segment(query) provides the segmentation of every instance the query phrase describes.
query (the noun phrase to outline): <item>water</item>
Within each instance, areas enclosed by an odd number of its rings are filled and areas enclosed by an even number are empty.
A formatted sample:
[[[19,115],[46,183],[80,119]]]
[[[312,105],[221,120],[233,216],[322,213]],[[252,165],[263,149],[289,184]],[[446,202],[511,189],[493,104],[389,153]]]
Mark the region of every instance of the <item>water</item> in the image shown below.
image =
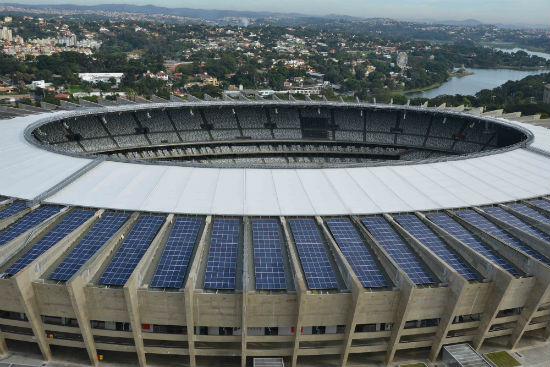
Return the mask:
[[[461,77],[455,77],[451,78],[440,86],[426,91],[406,94],[407,98],[416,98],[420,97],[427,98],[433,98],[442,95],[453,95],[457,94],[466,95],[473,95],[483,89],[493,89],[511,80],[516,81],[532,75],[550,72],[547,70],[521,70],[499,69],[481,69],[467,68],[466,70],[474,73],[474,74]]]
[[[548,53],[537,52],[526,50],[528,49],[516,48],[510,48],[512,49],[506,48],[495,48],[495,50],[504,51],[502,52],[510,53],[514,53],[518,51],[523,51],[527,53],[528,55],[533,56],[538,56],[547,60],[550,60],[550,54]]]

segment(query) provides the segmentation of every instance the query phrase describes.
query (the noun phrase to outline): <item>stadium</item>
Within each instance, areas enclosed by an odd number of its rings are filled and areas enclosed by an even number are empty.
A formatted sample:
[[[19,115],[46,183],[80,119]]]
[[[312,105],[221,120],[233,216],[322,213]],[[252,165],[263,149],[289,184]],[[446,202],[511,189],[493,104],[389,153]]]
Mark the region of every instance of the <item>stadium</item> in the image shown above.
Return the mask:
[[[509,349],[528,343],[546,343],[550,336],[550,130],[522,122],[522,116],[443,106],[438,107],[304,100],[208,98],[183,100],[173,96],[170,101],[159,98],[61,104],[64,109],[30,108],[0,124],[0,354],[27,344],[47,361],[72,349],[85,365],[126,358],[141,366],[158,365],[167,357],[183,365],[248,365],[254,357],[282,357],[288,365],[323,365],[391,364],[410,355],[437,360],[444,346],[468,342],[476,349],[488,346]]]

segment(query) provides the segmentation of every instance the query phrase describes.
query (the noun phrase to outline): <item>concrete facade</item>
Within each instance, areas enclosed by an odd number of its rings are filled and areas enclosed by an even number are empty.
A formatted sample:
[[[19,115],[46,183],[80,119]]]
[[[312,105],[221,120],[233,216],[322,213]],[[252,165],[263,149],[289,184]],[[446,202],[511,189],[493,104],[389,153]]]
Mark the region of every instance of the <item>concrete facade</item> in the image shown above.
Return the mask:
[[[177,355],[193,367],[202,361],[221,356],[240,357],[244,367],[248,358],[263,356],[286,357],[294,367],[313,355],[335,356],[343,367],[351,357],[366,362],[382,354],[388,366],[401,351],[420,350],[432,360],[437,360],[444,345],[469,341],[478,350],[489,340],[496,340],[511,348],[527,337],[547,341],[550,336],[550,267],[534,258],[487,233],[475,231],[478,238],[521,271],[522,275],[514,277],[427,219],[423,213],[414,213],[424,222],[451,248],[481,275],[479,281],[468,281],[385,213],[386,219],[439,282],[429,286],[418,287],[362,225],[358,217],[350,217],[393,286],[380,289],[365,289],[320,216],[315,219],[345,284],[339,291],[316,291],[308,288],[286,217],[279,218],[286,245],[292,287],[286,291],[268,292],[255,289],[249,217],[243,217],[242,285],[234,291],[211,291],[202,289],[213,217],[206,217],[184,282],[179,290],[162,290],[148,286],[174,221],[174,214],[169,215],[125,285],[119,288],[100,286],[97,281],[141,213],[133,213],[128,220],[68,282],[55,282],[47,279],[48,275],[103,214],[105,210],[98,210],[93,217],[44,253],[15,276],[0,278],[0,354],[7,354],[9,341],[14,340],[37,344],[45,360],[52,358],[51,346],[73,347],[86,351],[92,365],[99,364],[98,355],[105,351],[126,352],[135,356],[141,367],[147,366],[147,357],[153,355]],[[0,273],[73,209],[67,207],[46,226],[23,234],[0,248]],[[548,257],[549,243],[538,242],[523,234],[508,231]],[[446,212],[473,232],[474,228],[450,211]],[[1,228],[14,219],[8,218],[0,222]],[[542,224],[540,229],[548,232],[550,225]],[[486,216],[497,225],[503,226],[497,219]],[[537,209],[546,216],[550,213]]]

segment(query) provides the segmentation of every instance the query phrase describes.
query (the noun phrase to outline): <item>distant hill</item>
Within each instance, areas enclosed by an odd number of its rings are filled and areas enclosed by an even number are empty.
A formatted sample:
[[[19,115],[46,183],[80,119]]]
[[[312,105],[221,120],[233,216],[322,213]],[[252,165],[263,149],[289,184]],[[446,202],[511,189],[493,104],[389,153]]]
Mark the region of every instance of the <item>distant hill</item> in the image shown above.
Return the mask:
[[[296,13],[285,13],[263,12],[226,10],[215,10],[182,8],[174,8],[160,7],[152,5],[111,4],[87,5],[83,5],[61,4],[57,5],[51,4],[30,4],[8,3],[0,3],[0,5],[39,10],[53,9],[58,10],[85,11],[125,12],[143,14],[157,14],[214,20],[229,17],[242,17],[257,18],[280,17],[312,17],[308,15]],[[334,16],[334,18],[344,18],[348,16]]]
[[[3,3],[0,2],[0,6],[9,6],[26,9],[43,10],[93,11],[122,12],[142,14],[154,14],[183,17],[215,21],[225,18],[273,18],[288,19],[293,18],[302,21],[317,19],[318,20],[329,20],[350,21],[383,19],[381,18],[369,18],[338,14],[316,15],[297,13],[290,13],[259,11],[215,10],[206,9],[174,8],[162,7],[151,5],[111,4],[87,5],[59,4],[37,4]],[[475,19],[455,20],[441,20],[424,18],[409,21],[419,23],[429,23],[442,25],[459,26],[478,26],[487,24]],[[548,25],[506,24],[496,24],[502,28],[548,28]]]

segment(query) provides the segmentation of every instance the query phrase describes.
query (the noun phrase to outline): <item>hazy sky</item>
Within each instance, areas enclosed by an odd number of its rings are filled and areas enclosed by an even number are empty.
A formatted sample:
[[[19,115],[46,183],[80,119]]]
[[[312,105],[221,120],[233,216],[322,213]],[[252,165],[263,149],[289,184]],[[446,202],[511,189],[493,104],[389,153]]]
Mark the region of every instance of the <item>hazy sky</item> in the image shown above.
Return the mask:
[[[471,18],[492,23],[511,23],[550,24],[550,0],[231,0],[85,0],[30,0],[28,3],[61,4],[67,3],[87,5],[103,3],[123,3],[141,5],[150,4],[169,7],[186,7],[200,9],[246,10],[284,12],[295,12],[321,15],[333,13],[367,17],[383,17],[403,19],[421,19],[432,18],[442,20],[461,20]],[[20,0],[9,0],[9,2],[27,3]]]

